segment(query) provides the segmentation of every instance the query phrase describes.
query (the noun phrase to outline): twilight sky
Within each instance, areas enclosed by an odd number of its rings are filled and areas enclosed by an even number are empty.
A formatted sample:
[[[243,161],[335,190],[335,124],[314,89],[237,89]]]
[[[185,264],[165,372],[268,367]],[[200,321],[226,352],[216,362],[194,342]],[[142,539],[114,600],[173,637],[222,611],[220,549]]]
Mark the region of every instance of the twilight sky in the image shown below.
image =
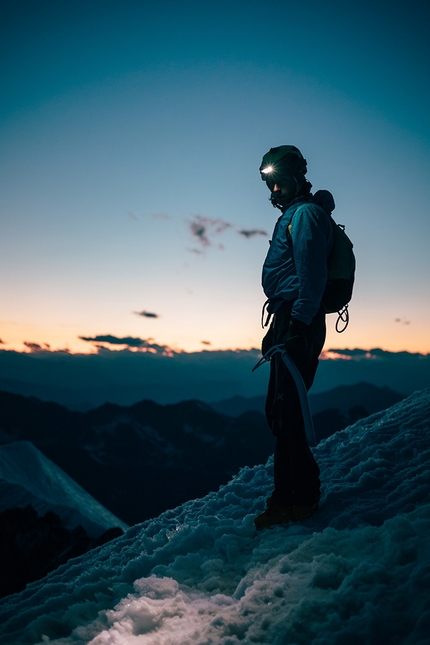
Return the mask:
[[[261,267],[277,216],[258,171],[262,155],[273,145],[295,144],[308,160],[308,177],[315,189],[328,188],[336,197],[335,219],[344,224],[354,243],[358,267],[350,326],[340,338],[334,331],[334,316],[329,316],[327,347],[379,347],[391,351],[430,352],[429,250],[430,102],[428,63],[430,56],[430,10],[418,0],[394,2],[265,2],[92,0],[0,0],[0,194],[1,348],[26,350],[24,342],[90,353],[103,337],[111,348],[145,341],[187,350],[260,347],[260,312],[264,299],[260,284]]]

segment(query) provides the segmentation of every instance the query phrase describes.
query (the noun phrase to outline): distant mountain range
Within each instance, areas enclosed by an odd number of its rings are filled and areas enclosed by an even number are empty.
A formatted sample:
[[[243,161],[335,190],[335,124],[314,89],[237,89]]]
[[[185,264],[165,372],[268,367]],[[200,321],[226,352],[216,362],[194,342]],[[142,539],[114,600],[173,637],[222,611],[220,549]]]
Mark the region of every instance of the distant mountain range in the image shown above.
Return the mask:
[[[30,441],[47,457],[60,467],[105,507],[128,524],[135,524],[193,498],[202,496],[224,484],[241,467],[265,462],[274,449],[274,441],[262,412],[264,398],[248,399],[238,397],[209,406],[199,401],[188,401],[171,405],[161,405],[147,400],[128,407],[108,404],[87,412],[72,411],[59,405],[0,391],[0,444],[15,441]],[[329,392],[310,396],[317,438],[324,438],[362,417],[390,406],[405,397],[388,389],[362,383],[354,386],[343,386]]]
[[[134,524],[155,516],[190,499],[203,496],[223,484],[243,466],[263,463],[273,451],[274,441],[262,415],[248,412],[235,419],[218,413],[209,406],[198,401],[188,401],[173,405],[159,405],[151,401],[144,401],[129,407],[107,404],[85,413],[72,411],[59,405],[0,391],[0,443],[28,440],[114,514],[129,524]]]
[[[73,410],[86,411],[93,409],[107,401],[128,405],[143,398],[143,388],[139,386],[122,385],[115,383],[111,385],[98,385],[96,381],[93,387],[69,387],[60,384],[56,385],[43,383],[37,383],[14,379],[0,378],[0,391],[10,392],[28,397],[36,397],[43,401],[54,402]]]
[[[380,387],[364,382],[352,385],[342,385],[326,392],[314,394],[309,392],[309,402],[313,416],[325,410],[336,409],[343,414],[347,414],[354,408],[362,407],[363,417],[387,408],[404,399],[405,396],[386,387]],[[249,397],[235,396],[228,399],[209,403],[213,409],[220,413],[235,417],[249,411],[257,411],[264,414],[265,396]]]

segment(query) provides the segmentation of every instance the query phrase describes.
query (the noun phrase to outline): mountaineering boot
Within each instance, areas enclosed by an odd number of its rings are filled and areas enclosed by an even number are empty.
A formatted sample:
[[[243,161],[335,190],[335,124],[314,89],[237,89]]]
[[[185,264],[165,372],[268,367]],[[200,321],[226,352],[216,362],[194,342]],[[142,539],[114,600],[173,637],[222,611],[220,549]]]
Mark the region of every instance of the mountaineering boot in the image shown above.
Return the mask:
[[[289,521],[298,521],[312,517],[318,508],[318,502],[306,505],[298,505],[284,506],[278,503],[274,500],[272,494],[266,501],[267,509],[260,514],[254,519],[254,523],[258,531],[259,530],[280,524],[283,524]]]
[[[290,517],[292,521],[297,521],[308,518],[312,517],[318,508],[318,503],[308,505],[296,505],[289,508]]]
[[[254,519],[254,523],[258,531],[259,530],[290,521],[291,517],[290,518],[289,508],[281,505],[269,498],[267,501],[267,509],[261,513]]]

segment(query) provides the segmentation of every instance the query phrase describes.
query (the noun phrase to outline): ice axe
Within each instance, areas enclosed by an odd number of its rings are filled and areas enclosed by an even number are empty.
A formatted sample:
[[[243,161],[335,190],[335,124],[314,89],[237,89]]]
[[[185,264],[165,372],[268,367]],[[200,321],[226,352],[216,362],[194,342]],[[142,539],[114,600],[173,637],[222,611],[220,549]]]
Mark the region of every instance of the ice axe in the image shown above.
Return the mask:
[[[308,396],[305,384],[299,370],[293,361],[287,353],[283,344],[279,344],[272,347],[257,363],[252,370],[252,373],[265,362],[269,361],[275,353],[281,353],[283,361],[294,381],[298,392],[305,428],[306,435],[309,445],[315,446],[317,442],[314,429],[312,417],[310,409]]]

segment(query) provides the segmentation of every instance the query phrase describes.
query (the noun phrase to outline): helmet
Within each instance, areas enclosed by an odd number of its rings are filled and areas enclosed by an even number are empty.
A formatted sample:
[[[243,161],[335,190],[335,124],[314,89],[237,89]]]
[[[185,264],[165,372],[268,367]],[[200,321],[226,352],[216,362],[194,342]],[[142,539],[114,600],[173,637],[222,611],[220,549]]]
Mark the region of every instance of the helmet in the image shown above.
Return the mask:
[[[271,148],[264,156],[260,168],[260,175],[262,180],[266,182],[271,194],[269,198],[272,205],[276,208],[283,210],[291,200],[291,195],[283,194],[282,184],[286,177],[293,178],[296,186],[295,195],[296,197],[304,191],[309,192],[312,187],[311,183],[305,180],[305,176],[308,169],[305,159],[299,149],[294,146],[279,146],[276,148]],[[276,190],[274,190],[277,183],[278,185]]]
[[[307,171],[307,167],[306,160],[297,147],[290,145],[284,145],[277,147],[271,148],[263,157],[260,167],[260,172],[262,180],[266,182],[273,177],[275,179],[287,175],[302,176],[303,178]]]

